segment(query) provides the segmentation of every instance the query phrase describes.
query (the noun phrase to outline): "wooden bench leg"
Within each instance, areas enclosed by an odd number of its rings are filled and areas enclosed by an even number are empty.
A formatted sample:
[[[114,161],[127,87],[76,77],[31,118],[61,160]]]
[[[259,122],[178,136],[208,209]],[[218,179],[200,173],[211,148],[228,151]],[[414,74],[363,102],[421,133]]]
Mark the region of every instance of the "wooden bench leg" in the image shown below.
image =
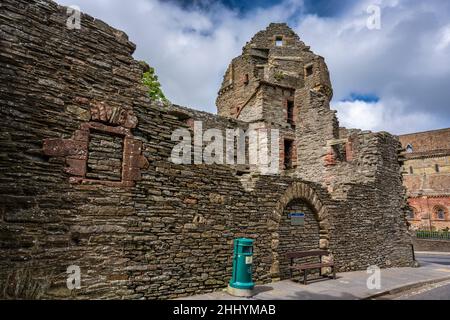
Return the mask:
[[[336,279],[336,275],[335,266],[332,267],[333,271],[333,279]]]
[[[304,285],[307,285],[307,279],[308,271],[307,270],[309,269],[305,269],[304,272]]]

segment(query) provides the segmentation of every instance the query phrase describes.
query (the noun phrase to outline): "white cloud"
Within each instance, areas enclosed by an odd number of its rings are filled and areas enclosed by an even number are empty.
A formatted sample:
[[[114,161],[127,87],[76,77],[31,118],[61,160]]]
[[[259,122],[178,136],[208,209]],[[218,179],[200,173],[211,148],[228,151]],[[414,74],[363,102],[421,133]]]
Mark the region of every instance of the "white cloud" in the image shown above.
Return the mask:
[[[117,0],[92,1],[88,0],[59,0],[58,3],[67,5],[75,3],[85,12],[100,18],[111,25],[127,32],[131,40],[137,44],[135,58],[145,60],[155,67],[164,91],[170,100],[176,103],[212,112],[216,112],[215,99],[225,71],[232,58],[240,54],[243,46],[256,32],[264,28],[272,21],[285,21],[302,4],[301,0],[290,0],[268,9],[257,9],[247,18],[219,4],[213,4],[211,10],[207,12],[183,9],[170,2],[161,2],[154,0],[136,0],[131,3]]]
[[[334,104],[339,112],[338,117],[346,126],[377,130],[386,130],[394,133],[420,131],[450,126],[450,92],[444,88],[450,87],[450,49],[448,45],[448,21],[450,17],[450,5],[441,1],[420,2],[411,0],[378,1],[382,9],[381,30],[370,30],[365,27],[365,20],[368,16],[366,9],[368,4],[374,2],[370,0],[358,4],[345,15],[326,19],[313,16],[300,18],[296,30],[304,41],[310,45],[315,52],[325,57],[330,70],[334,91]],[[375,94],[380,98],[380,102],[375,105],[357,101],[353,103],[339,103],[352,93]],[[369,119],[361,116],[364,110],[368,113]]]
[[[362,101],[357,100],[355,101],[344,101],[338,102],[332,107],[339,112],[340,125],[346,127],[353,128],[356,123],[358,124],[358,128],[365,130],[378,130],[383,122],[383,118],[385,110],[384,106],[380,103],[369,103]]]
[[[338,111],[339,118],[341,126],[349,128],[357,128],[362,130],[395,132],[397,134],[402,134],[427,130],[430,124],[438,120],[432,115],[422,111],[414,111],[410,112],[398,101],[391,101],[387,104],[382,102],[368,102],[356,100],[354,101],[340,101],[333,104],[332,108]]]
[[[145,60],[155,67],[164,91],[170,100],[176,103],[215,113],[215,99],[225,70],[232,58],[240,54],[243,46],[258,31],[265,28],[270,22],[290,21],[293,28],[313,51],[325,57],[330,70],[335,96],[334,104],[341,113],[337,115],[346,126],[388,130],[394,133],[431,129],[450,125],[450,89],[450,50],[450,2],[435,0],[424,1],[414,0],[371,0],[359,1],[339,16],[325,18],[312,15],[301,15],[303,0],[285,0],[274,6],[264,9],[256,9],[246,14],[240,14],[214,2],[208,11],[181,8],[170,2],[161,2],[154,0],[135,0],[131,2],[116,0],[57,0],[62,4],[69,5],[76,4],[85,12],[102,19],[114,27],[124,30],[137,45],[136,58]],[[351,93],[376,94],[381,100],[376,107],[362,103],[338,103]],[[366,11],[369,4],[381,5],[381,30],[368,30],[365,24],[369,15]],[[365,119],[363,110],[370,110],[372,119]]]
[[[446,25],[448,26],[443,27],[438,34],[439,36],[439,40],[437,45],[436,46],[436,50],[441,51],[448,49],[450,44],[450,25]]]

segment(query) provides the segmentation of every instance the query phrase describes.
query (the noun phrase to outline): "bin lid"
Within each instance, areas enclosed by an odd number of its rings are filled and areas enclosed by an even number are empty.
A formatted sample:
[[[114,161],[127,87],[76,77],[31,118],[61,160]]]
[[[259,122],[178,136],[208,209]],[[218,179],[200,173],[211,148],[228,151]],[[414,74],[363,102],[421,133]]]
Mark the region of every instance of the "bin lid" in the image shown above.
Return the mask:
[[[243,238],[237,238],[236,240],[238,245],[243,246],[252,246],[254,241],[253,239]]]

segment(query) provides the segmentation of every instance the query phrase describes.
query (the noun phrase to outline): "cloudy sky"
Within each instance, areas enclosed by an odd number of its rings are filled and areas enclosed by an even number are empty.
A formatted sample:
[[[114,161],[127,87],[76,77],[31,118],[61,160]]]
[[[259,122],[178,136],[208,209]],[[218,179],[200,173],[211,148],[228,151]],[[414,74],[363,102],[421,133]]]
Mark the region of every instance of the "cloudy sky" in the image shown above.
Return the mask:
[[[397,134],[450,127],[450,0],[254,0],[245,1],[233,0],[135,0],[131,1],[115,0],[57,0],[59,4],[79,6],[82,11],[102,20],[115,27],[125,31],[137,46],[134,58],[146,61],[155,68],[166,96],[174,103],[216,113],[215,99],[225,70],[231,59],[240,54],[243,46],[256,32],[264,28],[271,22],[287,22],[307,45],[316,53],[324,56],[330,69],[334,91],[332,107],[337,110],[341,126],[379,131],[384,130]],[[381,17],[379,29],[367,28],[368,20],[374,26],[374,6],[380,8]]]

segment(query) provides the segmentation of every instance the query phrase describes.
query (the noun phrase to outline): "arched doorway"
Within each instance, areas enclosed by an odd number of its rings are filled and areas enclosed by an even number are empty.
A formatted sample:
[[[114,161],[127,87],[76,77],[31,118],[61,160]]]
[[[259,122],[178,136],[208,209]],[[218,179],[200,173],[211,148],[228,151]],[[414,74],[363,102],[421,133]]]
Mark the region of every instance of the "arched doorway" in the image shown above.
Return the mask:
[[[286,256],[286,252],[314,250],[322,249],[327,250],[329,246],[329,224],[328,213],[319,196],[313,188],[306,183],[296,182],[289,187],[279,201],[273,216],[269,223],[272,233],[272,263],[270,272],[273,279],[285,279],[289,277],[289,262]],[[303,216],[303,222],[295,223],[292,220],[292,213],[296,216]]]
[[[297,198],[288,203],[283,212],[279,226],[279,244],[277,250],[279,261],[279,275],[281,279],[288,279],[290,276],[289,267],[290,261],[286,258],[286,254],[290,252],[300,251],[317,250],[319,249],[319,223],[309,203],[303,199]],[[305,260],[300,262],[308,262],[315,263],[319,262],[317,257],[314,258],[304,259]],[[302,218],[296,218],[295,215],[302,215]],[[296,219],[302,222],[292,222]]]

